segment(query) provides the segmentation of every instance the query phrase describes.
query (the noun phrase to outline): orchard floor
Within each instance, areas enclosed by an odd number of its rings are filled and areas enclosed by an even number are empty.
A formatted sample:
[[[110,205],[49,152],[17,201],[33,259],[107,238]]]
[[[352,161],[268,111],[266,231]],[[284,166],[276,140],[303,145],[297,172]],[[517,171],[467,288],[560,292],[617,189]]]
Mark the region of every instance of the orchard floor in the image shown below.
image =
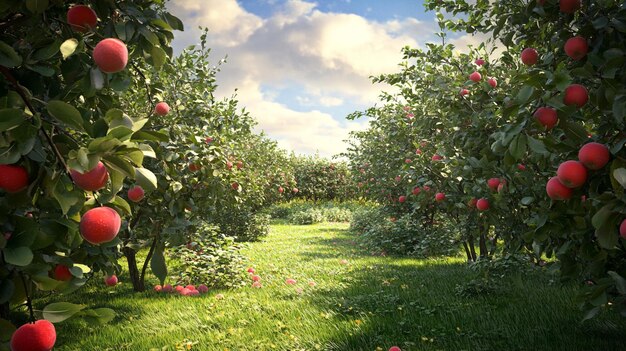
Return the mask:
[[[548,274],[532,275],[496,293],[466,297],[456,294],[457,286],[463,286],[475,273],[466,266],[461,258],[423,260],[386,257],[373,257],[355,247],[345,224],[329,223],[309,226],[273,224],[268,239],[248,246],[245,253],[262,279],[263,287],[259,289],[247,287],[232,291],[214,291],[200,297],[185,297],[148,292],[139,294],[132,293],[129,284],[121,284],[112,289],[90,288],[71,297],[70,301],[88,303],[94,307],[112,307],[119,316],[105,327],[90,327],[76,319],[58,324],[57,350],[275,350],[386,350],[394,344],[404,350],[622,350],[626,348],[626,321],[613,315],[602,316],[590,322],[581,323],[582,314],[575,303],[576,287],[556,285]],[[296,279],[297,285],[285,285],[286,278]],[[215,298],[218,293],[224,294],[223,300]],[[193,342],[191,348],[186,347],[185,341]]]

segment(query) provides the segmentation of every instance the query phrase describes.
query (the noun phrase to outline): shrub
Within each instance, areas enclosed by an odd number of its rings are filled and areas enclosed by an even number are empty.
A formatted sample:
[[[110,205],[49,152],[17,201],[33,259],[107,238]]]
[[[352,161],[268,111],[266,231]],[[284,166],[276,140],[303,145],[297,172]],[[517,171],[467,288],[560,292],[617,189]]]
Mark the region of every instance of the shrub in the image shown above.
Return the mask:
[[[300,211],[295,213],[290,216],[289,221],[294,224],[298,224],[302,225],[320,223],[326,221],[323,212],[319,209],[311,208],[306,210]]]
[[[228,236],[234,237],[238,242],[247,241],[256,241],[265,236],[269,233],[269,227],[270,215],[263,213],[254,213],[247,210],[242,210],[232,209],[231,211],[227,211],[218,217],[215,222],[219,227],[221,232]]]
[[[178,246],[169,251],[169,256],[178,261],[174,275],[177,276],[177,284],[185,285],[190,284],[204,284],[211,288],[234,288],[245,284],[246,274],[245,275],[244,257],[240,252],[240,244],[236,243],[234,238],[220,233],[218,227],[204,224],[197,230],[195,240],[184,245]]]

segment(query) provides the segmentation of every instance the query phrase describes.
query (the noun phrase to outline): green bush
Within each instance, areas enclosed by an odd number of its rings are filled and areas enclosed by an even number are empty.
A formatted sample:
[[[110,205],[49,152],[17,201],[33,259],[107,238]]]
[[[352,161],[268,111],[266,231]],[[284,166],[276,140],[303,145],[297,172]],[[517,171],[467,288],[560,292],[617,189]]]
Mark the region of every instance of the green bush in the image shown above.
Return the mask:
[[[254,213],[246,209],[239,210],[235,208],[232,208],[228,211],[220,210],[220,215],[215,219],[214,223],[218,225],[221,232],[228,236],[233,236],[238,242],[249,241],[256,241],[265,236],[269,233],[270,215],[260,212]]]
[[[306,210],[300,211],[293,214],[289,217],[289,221],[294,224],[298,224],[302,225],[320,223],[325,221],[324,215],[321,209],[310,208]]]
[[[375,253],[385,254],[406,255],[421,257],[444,255],[453,255],[457,253],[459,248],[459,238],[449,223],[443,221],[433,225],[425,226],[409,214],[396,218],[390,215],[382,208],[370,208],[355,212],[352,219],[350,230],[358,235],[362,246]]]
[[[345,208],[331,207],[333,208],[325,208],[322,210],[322,214],[325,220],[329,222],[349,222],[352,218],[352,210]]]
[[[177,277],[176,283],[184,285],[191,284],[197,285],[204,284],[211,288],[234,288],[245,284],[246,275],[244,262],[245,258],[240,252],[240,244],[236,243],[234,238],[220,233],[218,227],[210,225],[202,225],[196,234],[195,240],[184,245],[178,246],[168,251],[169,255],[177,264],[171,265],[175,270],[173,275]]]

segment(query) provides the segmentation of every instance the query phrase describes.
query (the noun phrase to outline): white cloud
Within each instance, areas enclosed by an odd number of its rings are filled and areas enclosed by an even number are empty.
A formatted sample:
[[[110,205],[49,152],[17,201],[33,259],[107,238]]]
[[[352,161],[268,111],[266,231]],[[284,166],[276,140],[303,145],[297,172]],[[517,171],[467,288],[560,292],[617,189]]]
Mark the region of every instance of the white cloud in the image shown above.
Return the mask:
[[[219,86],[217,96],[229,96],[238,87],[237,97],[259,122],[260,128],[282,145],[296,151],[309,153],[319,149],[320,153],[326,156],[346,150],[343,141],[351,129],[364,128],[365,122],[347,122],[344,115],[332,115],[319,111],[348,106],[357,109],[376,104],[380,91],[386,87],[371,84],[369,76],[396,72],[401,59],[401,49],[405,46],[417,47],[419,37],[433,32],[434,24],[421,22],[411,18],[380,22],[368,20],[358,15],[320,11],[315,3],[301,0],[288,0],[269,18],[260,18],[248,12],[235,0],[174,0],[169,3],[170,10],[186,24],[187,31],[174,42],[178,50],[198,41],[200,33],[198,26],[209,27],[208,44],[211,48],[214,62],[228,55],[227,63],[217,77]],[[295,102],[310,110],[303,112],[290,109],[284,101],[280,101],[280,90],[300,89]]]

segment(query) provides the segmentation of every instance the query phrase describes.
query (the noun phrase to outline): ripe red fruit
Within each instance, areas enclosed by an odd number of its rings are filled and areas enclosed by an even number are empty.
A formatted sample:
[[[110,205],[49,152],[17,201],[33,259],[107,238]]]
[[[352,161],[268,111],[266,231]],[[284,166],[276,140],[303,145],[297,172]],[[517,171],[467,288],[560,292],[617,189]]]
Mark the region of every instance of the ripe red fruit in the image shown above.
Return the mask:
[[[298,188],[293,188],[292,191],[294,194],[299,192]]]
[[[50,322],[46,320],[39,320],[32,324],[27,324],[23,325],[14,332],[11,338],[10,345],[12,351],[51,351],[54,347],[56,340],[56,331],[54,325]]]
[[[421,155],[422,153],[423,152],[419,149],[416,149],[415,153],[418,155]]]
[[[429,186],[425,185],[424,187],[423,185],[423,190],[427,192],[430,191],[431,188]]]
[[[113,286],[117,285],[118,281],[118,279],[116,275],[111,275],[113,276],[107,277],[105,278],[105,282],[106,286]]]
[[[546,185],[546,191],[548,196],[553,200],[560,201],[569,199],[572,195],[572,189],[567,187],[561,183],[558,177],[553,177],[549,179]]]
[[[490,204],[487,198],[482,198],[476,201],[476,208],[480,211],[485,211],[489,209],[490,208]]]
[[[608,147],[603,144],[592,142],[587,144],[586,144],[579,150],[578,157],[580,162],[587,168],[593,170],[597,170],[602,168],[609,162],[610,156]]]
[[[560,0],[559,3],[560,11],[564,13],[571,14],[575,13],[575,12],[581,8],[581,0]]]
[[[234,190],[238,190],[239,186],[240,185],[236,182],[233,182],[231,185],[232,189]]]
[[[414,189],[413,187],[412,194],[414,195],[418,195],[420,193],[421,189],[419,187],[415,187]]]
[[[563,101],[566,105],[574,105],[580,108],[586,104],[588,100],[588,94],[587,90],[584,86],[577,84],[572,84],[565,89],[565,93]]]
[[[154,113],[157,115],[162,116],[164,116],[168,114],[170,110],[170,109],[169,105],[165,102],[160,102],[156,104]]]
[[[587,178],[587,171],[583,164],[577,161],[570,160],[564,162],[558,167],[557,172],[557,176],[560,182],[564,185],[570,188],[576,188],[582,186],[585,182]]]
[[[393,346],[387,351],[401,351],[401,349],[397,346]]]
[[[475,63],[476,65],[481,66],[485,64],[485,61],[481,58],[477,59],[476,58]]]
[[[281,195],[284,191],[283,187],[281,186],[279,186],[278,191]]]
[[[28,173],[24,167],[16,165],[0,165],[0,189],[2,189],[8,193],[16,193],[21,191],[28,186]]]
[[[114,239],[117,235],[120,229],[121,223],[121,219],[118,213],[113,209],[109,207],[96,207],[86,212],[81,218],[79,227],[81,236],[88,242],[95,245],[108,242]]]
[[[193,172],[200,170],[201,166],[197,164],[193,163],[191,163],[188,165],[188,169]]]
[[[406,196],[400,196],[398,199],[398,200],[400,203],[404,203],[406,200]]]
[[[56,280],[63,281],[68,281],[72,279],[73,277],[68,267],[64,265],[60,264],[54,268],[53,274],[53,278]]]
[[[205,143],[208,144],[212,142],[213,142],[213,138],[211,137],[206,137],[205,139]]]
[[[128,62],[128,51],[126,45],[121,40],[114,38],[108,38],[99,42],[93,50],[93,58],[96,64],[102,72],[109,73],[115,73],[124,70]]]
[[[459,93],[462,96],[468,95],[469,94],[469,90],[467,89],[461,89]]]
[[[558,115],[556,110],[552,108],[548,107],[539,107],[534,114],[535,119],[543,126],[544,126],[546,131],[552,129],[556,124],[558,120]]]
[[[626,239],[626,219],[624,220],[623,220],[621,224],[619,229],[620,235],[622,238]]]
[[[155,292],[161,292],[163,291],[163,287],[160,285],[155,285],[153,289],[154,289]]]
[[[496,88],[497,86],[497,80],[494,78],[492,77],[488,79],[488,83],[492,88]]]
[[[402,178],[400,176],[396,176],[395,179],[396,182],[400,182]]]
[[[243,163],[242,161],[238,161],[236,164],[237,169],[239,170],[243,168]]]
[[[439,161],[443,159],[443,157],[439,155],[436,154],[432,156],[431,159],[433,161]]]
[[[480,73],[478,72],[472,72],[474,73],[470,74],[469,79],[475,82],[479,82],[480,81],[482,77]]]
[[[409,164],[413,161],[412,160],[407,158],[406,160],[405,158],[405,163]]]
[[[134,202],[138,202],[141,201],[144,197],[145,193],[142,187],[140,186],[134,186],[128,190],[128,199]]]
[[[518,164],[517,168],[519,169],[517,170],[524,171],[526,168],[526,166],[522,164]]]
[[[98,162],[98,164],[91,170],[85,173],[81,173],[75,170],[70,170],[70,174],[72,179],[77,186],[82,189],[88,191],[96,191],[104,188],[106,184],[109,177],[108,171],[102,162]]]
[[[67,13],[67,21],[71,26],[73,30],[81,32],[85,32],[95,28],[97,25],[97,15],[93,9],[88,6],[84,5],[75,5],[70,8]]]
[[[231,170],[233,166],[233,163],[229,161],[227,161],[226,164],[226,168],[229,170]]]
[[[163,292],[170,293],[173,291],[173,288],[171,284],[167,284],[163,286],[162,289]]]
[[[522,51],[521,55],[521,59],[524,64],[528,66],[530,66],[536,64],[538,60],[538,52],[533,48],[527,48]]]
[[[567,55],[574,60],[579,60],[586,56],[588,50],[588,46],[587,41],[584,37],[580,36],[576,36],[571,38],[567,40],[564,46],[564,50]]]
[[[207,293],[209,289],[208,288],[206,285],[202,284],[198,286],[197,291],[202,294]]]
[[[499,178],[490,178],[487,182],[488,187],[493,191],[496,191],[501,182]]]
[[[435,199],[437,202],[441,202],[445,200],[446,197],[444,193],[436,193],[435,195]]]

